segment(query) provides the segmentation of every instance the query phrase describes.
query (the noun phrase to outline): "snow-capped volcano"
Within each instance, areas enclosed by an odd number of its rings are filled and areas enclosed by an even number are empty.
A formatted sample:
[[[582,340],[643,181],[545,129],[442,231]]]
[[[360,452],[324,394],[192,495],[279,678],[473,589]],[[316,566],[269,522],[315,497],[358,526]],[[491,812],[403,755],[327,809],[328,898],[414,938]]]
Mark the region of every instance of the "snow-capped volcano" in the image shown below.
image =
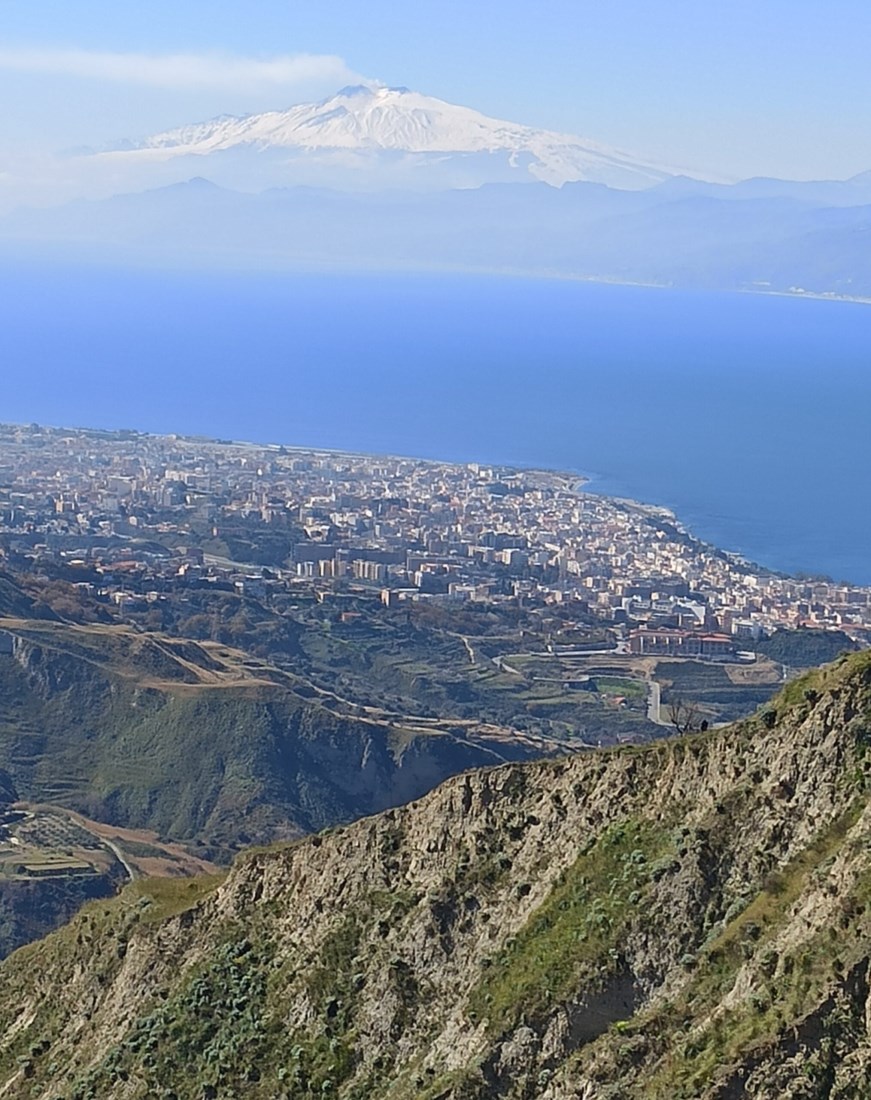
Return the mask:
[[[626,189],[642,189],[674,175],[669,169],[580,138],[490,118],[474,110],[402,88],[359,86],[347,87],[324,101],[244,117],[222,116],[209,121],[156,134],[131,149],[109,155],[163,160],[185,155],[208,156],[246,151],[261,153],[336,153],[404,156],[430,159],[483,158],[501,166],[498,178],[527,175],[557,186],[569,181],[591,181]]]

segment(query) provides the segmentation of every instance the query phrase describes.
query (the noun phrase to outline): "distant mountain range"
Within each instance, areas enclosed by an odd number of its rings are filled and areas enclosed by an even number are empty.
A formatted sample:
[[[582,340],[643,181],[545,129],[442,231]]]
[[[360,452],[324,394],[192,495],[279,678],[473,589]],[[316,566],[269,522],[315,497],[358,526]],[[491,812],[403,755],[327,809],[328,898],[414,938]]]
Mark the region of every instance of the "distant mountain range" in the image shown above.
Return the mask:
[[[695,179],[581,139],[491,119],[481,114],[403,88],[348,87],[323,102],[241,118],[226,116],[97,152],[80,150],[71,157],[70,175],[113,181],[120,193],[102,200],[81,200],[48,209],[20,209],[0,219],[0,256],[47,248],[48,253],[199,266],[466,271],[543,275],[670,286],[871,297],[871,171],[843,181],[795,181],[759,178],[728,184]]]
[[[760,180],[724,187],[674,178],[644,191],[623,191],[591,183],[566,184],[559,190],[543,184],[491,184],[480,188],[437,192],[353,193],[302,187],[270,190],[255,194],[226,189],[200,178],[168,187],[96,201],[79,201],[51,210],[25,210],[0,220],[0,256],[40,255],[205,267],[238,268],[500,272],[682,287],[871,297],[871,182],[861,178],[843,183],[803,183]]]

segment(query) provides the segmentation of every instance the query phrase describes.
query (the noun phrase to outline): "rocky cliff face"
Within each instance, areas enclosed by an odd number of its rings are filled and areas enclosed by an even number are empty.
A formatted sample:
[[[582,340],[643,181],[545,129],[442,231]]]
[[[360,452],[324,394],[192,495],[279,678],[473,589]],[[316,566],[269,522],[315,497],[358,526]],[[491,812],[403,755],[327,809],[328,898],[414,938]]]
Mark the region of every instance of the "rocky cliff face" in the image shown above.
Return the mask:
[[[763,713],[734,727],[671,742],[534,764],[508,765],[452,778],[420,801],[286,847],[242,856],[222,883],[134,884],[115,903],[96,903],[57,935],[14,954],[0,970],[0,1096],[33,1098],[140,1097],[316,1097],[452,1100],[488,1097],[566,1099],[857,1097],[871,1089],[868,964],[871,927],[871,757],[871,659],[859,654],[789,686]]]

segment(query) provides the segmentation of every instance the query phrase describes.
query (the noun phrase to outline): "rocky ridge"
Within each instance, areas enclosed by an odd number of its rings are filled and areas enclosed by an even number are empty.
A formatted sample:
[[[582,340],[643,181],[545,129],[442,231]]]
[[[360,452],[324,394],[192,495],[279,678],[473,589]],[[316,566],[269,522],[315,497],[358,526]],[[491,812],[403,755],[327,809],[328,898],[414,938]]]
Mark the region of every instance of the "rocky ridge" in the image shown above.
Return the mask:
[[[867,746],[871,740],[871,658],[861,653],[795,682],[757,716],[729,728],[646,747],[480,771],[451,779],[418,802],[282,848],[241,856],[225,881],[132,886],[115,903],[92,906],[56,935],[14,954],[0,969],[0,1096],[83,1100],[88,1097],[319,1097],[452,1100],[495,1096],[544,1099],[852,1097],[865,1094],[871,1075],[871,1047],[867,1027],[871,876]]]

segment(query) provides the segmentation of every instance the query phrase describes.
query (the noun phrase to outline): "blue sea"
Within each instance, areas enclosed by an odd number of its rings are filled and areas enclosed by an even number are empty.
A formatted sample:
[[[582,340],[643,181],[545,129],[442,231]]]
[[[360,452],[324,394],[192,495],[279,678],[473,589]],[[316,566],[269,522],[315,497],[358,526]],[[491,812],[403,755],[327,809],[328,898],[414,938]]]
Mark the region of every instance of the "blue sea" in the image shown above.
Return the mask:
[[[871,583],[871,307],[853,303],[494,277],[401,275],[169,274],[146,270],[8,265],[0,270],[0,420],[185,433],[341,449],[556,468],[588,474],[594,490],[669,506],[697,535],[772,568]]]

